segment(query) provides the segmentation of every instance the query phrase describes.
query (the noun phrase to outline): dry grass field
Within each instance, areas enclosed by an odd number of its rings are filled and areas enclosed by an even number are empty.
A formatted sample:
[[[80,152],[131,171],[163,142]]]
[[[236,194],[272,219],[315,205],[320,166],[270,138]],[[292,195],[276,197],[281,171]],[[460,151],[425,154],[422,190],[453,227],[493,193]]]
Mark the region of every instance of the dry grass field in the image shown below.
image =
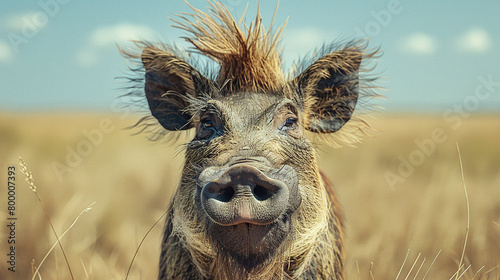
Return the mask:
[[[369,121],[377,131],[354,147],[331,148],[320,145],[319,162],[336,186],[347,221],[347,253],[346,272],[348,279],[496,279],[500,279],[500,159],[500,115],[473,116],[456,123],[448,123],[439,115],[386,115]],[[1,220],[0,279],[31,279],[33,273],[56,240],[35,193],[30,190],[20,171],[18,156],[23,157],[32,173],[37,190],[58,235],[70,228],[61,240],[75,279],[124,279],[135,251],[145,234],[166,209],[180,175],[183,153],[179,143],[172,145],[148,141],[144,135],[132,136],[133,131],[124,129],[135,121],[132,117],[122,119],[117,116],[90,114],[13,114],[1,113],[0,118],[0,214]],[[128,279],[155,279],[162,226],[161,221],[146,238],[134,262]],[[16,273],[9,272],[7,239],[10,234],[7,227],[7,166],[16,165]],[[57,245],[40,267],[38,279],[71,279],[60,249]],[[467,231],[467,206],[456,142],[459,142],[470,209],[470,225]],[[453,276],[458,269],[467,232],[468,238],[462,263],[464,274]],[[92,209],[82,214],[71,228],[72,224],[82,211],[95,202]]]

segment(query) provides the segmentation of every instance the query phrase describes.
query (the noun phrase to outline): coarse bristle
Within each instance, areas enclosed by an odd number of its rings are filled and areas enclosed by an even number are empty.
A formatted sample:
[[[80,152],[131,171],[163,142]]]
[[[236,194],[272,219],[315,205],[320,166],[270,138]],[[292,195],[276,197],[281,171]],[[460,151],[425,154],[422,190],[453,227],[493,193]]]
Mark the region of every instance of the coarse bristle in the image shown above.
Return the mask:
[[[259,10],[255,19],[248,26],[240,19],[237,23],[227,9],[219,2],[210,2],[211,8],[210,12],[206,13],[192,7],[194,14],[179,15],[183,22],[174,20],[177,24],[177,28],[187,31],[189,36],[184,38],[192,44],[197,51],[217,61],[221,66],[216,80],[219,85],[224,85],[227,92],[242,91],[274,91],[286,84],[281,64],[281,50],[278,45],[279,37],[286,23],[273,33],[272,22],[268,30],[264,28]]]

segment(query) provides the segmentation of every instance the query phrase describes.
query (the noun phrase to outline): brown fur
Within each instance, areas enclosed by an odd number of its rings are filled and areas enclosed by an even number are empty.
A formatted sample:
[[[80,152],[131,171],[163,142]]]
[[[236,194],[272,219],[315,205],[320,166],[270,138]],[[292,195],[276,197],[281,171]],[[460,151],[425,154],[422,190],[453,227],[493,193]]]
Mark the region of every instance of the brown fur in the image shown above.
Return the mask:
[[[281,51],[277,50],[279,36],[284,26],[277,33],[272,33],[272,26],[267,32],[262,24],[262,20],[259,11],[256,18],[247,28],[246,24],[243,30],[240,26],[241,22],[237,23],[226,8],[221,3],[213,2],[211,13],[205,13],[193,7],[195,14],[187,14],[194,19],[190,20],[183,16],[185,23],[176,20],[178,27],[190,33],[191,37],[186,38],[198,51],[218,62],[221,66],[217,78],[217,83],[226,87],[231,92],[247,90],[252,91],[263,91],[272,92],[284,86],[285,80],[281,66]]]
[[[145,79],[131,79],[139,82],[135,92],[141,96],[145,95],[153,117],[168,131],[186,130],[194,127],[197,135],[186,147],[186,156],[182,179],[171,202],[162,244],[159,279],[326,279],[343,280],[344,237],[342,213],[331,184],[317,166],[315,146],[303,135],[305,131],[319,135],[332,135],[349,121],[360,96],[371,95],[365,79],[358,75],[363,71],[362,64],[377,54],[366,51],[366,43],[353,42],[322,49],[320,57],[314,57],[313,62],[297,69],[296,78],[288,79],[283,73],[278,42],[283,26],[276,32],[263,29],[259,12],[249,27],[236,22],[222,4],[209,2],[212,8],[209,14],[193,8],[195,13],[180,17],[186,22],[175,22],[192,36],[186,38],[198,52],[215,60],[220,66],[219,73],[202,73],[169,46],[137,42],[142,54],[122,51],[129,58],[140,60],[145,71]],[[264,156],[269,167],[276,168],[290,166],[298,176],[298,192],[302,199],[300,205],[290,216],[290,230],[279,244],[274,244],[273,251],[261,263],[246,266],[225,251],[208,233],[213,222],[199,204],[199,188],[197,178],[206,167],[226,168],[235,159],[249,159]],[[204,129],[202,119],[207,111],[214,115],[210,128],[219,127],[214,137],[203,139],[203,133],[213,132]],[[296,117],[293,129],[280,131],[288,115]],[[352,130],[361,130],[355,121]],[[356,138],[347,132],[346,139]]]
[[[291,257],[269,273],[264,273],[247,279],[299,279],[303,280],[328,279],[343,280],[344,238],[344,222],[340,206],[331,183],[324,173],[320,172],[324,185],[324,190],[328,200],[328,226],[321,238],[305,242],[304,247],[309,247],[308,253]],[[172,203],[167,219],[160,260],[160,268],[159,279],[246,279],[247,275],[237,276],[225,259],[211,258],[203,258],[206,263],[200,265],[209,268],[209,277],[204,277],[197,268],[188,249],[184,247],[183,243],[173,231],[173,214]],[[309,267],[301,267],[305,262]],[[301,269],[300,273],[296,272]]]

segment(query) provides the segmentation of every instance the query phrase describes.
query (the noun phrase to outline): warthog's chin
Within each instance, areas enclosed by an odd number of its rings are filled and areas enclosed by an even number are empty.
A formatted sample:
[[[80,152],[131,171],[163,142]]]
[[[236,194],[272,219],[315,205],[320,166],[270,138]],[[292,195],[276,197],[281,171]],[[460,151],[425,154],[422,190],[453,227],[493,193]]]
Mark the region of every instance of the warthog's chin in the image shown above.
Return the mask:
[[[248,223],[244,223],[228,226],[224,226],[214,223],[209,226],[209,234],[219,250],[218,254],[228,254],[228,256],[250,271],[253,269],[274,259],[276,255],[283,251],[284,247],[284,242],[291,233],[290,217],[285,214],[274,222],[266,225],[257,225]]]

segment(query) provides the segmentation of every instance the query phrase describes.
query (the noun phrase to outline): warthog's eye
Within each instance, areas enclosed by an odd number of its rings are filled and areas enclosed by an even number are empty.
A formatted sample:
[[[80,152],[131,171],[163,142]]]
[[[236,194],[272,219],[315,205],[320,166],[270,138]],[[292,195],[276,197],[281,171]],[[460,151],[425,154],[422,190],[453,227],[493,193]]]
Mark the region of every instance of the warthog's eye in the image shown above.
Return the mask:
[[[201,121],[204,128],[209,128],[213,126],[213,124],[212,120],[208,119],[202,119]]]
[[[288,117],[290,118],[287,118],[284,124],[285,127],[292,127],[296,124],[297,120],[297,118],[292,117]]]
[[[210,140],[218,136],[222,135],[222,130],[221,125],[219,120],[214,114],[208,113],[207,113],[200,118],[200,122],[196,133],[195,140]]]
[[[297,117],[289,115],[288,115],[284,121],[281,126],[281,130],[287,131],[288,130],[293,130],[297,128],[298,126],[298,121]]]
[[[300,125],[299,124],[298,119],[295,114],[290,113],[283,116],[281,125],[279,126],[279,130],[295,138],[299,138],[302,134],[302,130]]]
[[[292,104],[285,104],[279,108],[274,116],[273,124],[275,129],[280,133],[286,134],[295,138],[299,138],[303,136],[303,130],[302,126],[299,121],[297,110]]]

